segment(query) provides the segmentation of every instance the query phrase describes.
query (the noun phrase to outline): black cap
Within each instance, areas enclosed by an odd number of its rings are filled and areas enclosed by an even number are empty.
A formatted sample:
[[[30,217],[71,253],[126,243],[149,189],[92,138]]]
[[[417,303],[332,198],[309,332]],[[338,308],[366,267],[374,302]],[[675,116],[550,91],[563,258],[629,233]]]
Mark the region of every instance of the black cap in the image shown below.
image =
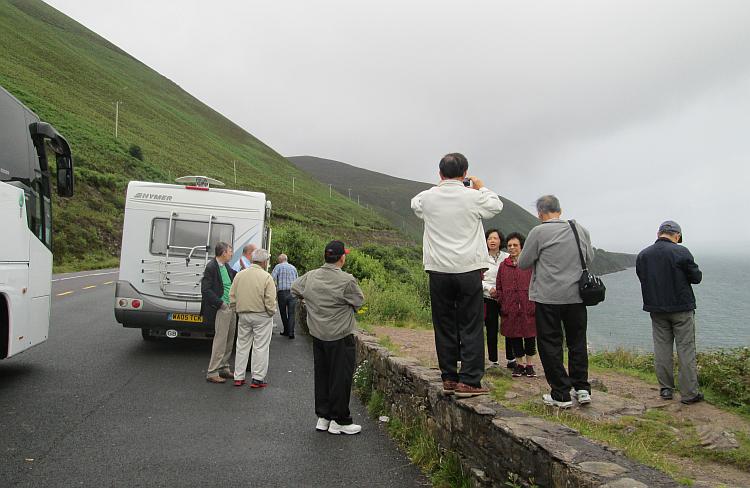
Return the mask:
[[[680,237],[677,243],[682,243],[682,233],[680,225],[674,221],[669,220],[664,222],[659,226],[658,233],[660,234],[664,233],[673,234],[679,233]]]
[[[325,257],[339,257],[345,254],[349,254],[349,249],[346,249],[344,243],[341,241],[335,240],[328,243],[325,248]]]

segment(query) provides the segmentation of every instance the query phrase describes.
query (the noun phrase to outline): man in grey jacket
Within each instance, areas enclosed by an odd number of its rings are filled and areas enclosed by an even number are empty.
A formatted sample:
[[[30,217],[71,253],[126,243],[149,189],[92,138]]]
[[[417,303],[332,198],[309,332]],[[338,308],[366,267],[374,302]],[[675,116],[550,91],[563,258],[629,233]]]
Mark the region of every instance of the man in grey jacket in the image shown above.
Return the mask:
[[[567,408],[572,407],[571,388],[575,390],[578,403],[585,404],[591,401],[591,389],[588,380],[588,363],[586,334],[587,324],[587,311],[581,300],[578,285],[582,270],[577,244],[569,221],[562,220],[559,200],[553,195],[546,195],[539,198],[536,203],[537,212],[542,223],[530,231],[519,259],[519,267],[533,269],[528,298],[536,303],[535,310],[538,348],[547,381],[551,388],[551,393],[543,396],[544,404]],[[573,221],[581,240],[581,249],[587,266],[591,265],[594,255],[588,230]],[[563,330],[569,353],[568,372],[563,363]]]
[[[350,395],[355,367],[355,343],[353,334],[356,323],[354,314],[364,302],[364,296],[354,277],[342,270],[349,252],[341,241],[331,241],[326,247],[324,253],[325,265],[310,271],[293,282],[291,289],[293,295],[304,300],[307,310],[307,321],[310,334],[313,338],[315,409],[318,418],[315,430],[326,431],[332,434],[358,434],[361,430],[361,426],[353,423],[349,408]]]
[[[480,179],[474,176],[467,178],[468,162],[463,154],[453,153],[443,157],[439,164],[440,184],[422,192],[412,199],[411,206],[416,215],[424,221],[423,252],[424,269],[429,275],[430,295],[437,356],[443,382],[444,394],[455,394],[459,398],[488,393],[481,383],[484,372],[484,332],[482,271],[488,269],[489,256],[485,239],[482,219],[490,218],[501,211],[503,205],[498,195],[486,188]],[[465,187],[464,178],[471,186]],[[460,373],[457,365],[461,361]]]

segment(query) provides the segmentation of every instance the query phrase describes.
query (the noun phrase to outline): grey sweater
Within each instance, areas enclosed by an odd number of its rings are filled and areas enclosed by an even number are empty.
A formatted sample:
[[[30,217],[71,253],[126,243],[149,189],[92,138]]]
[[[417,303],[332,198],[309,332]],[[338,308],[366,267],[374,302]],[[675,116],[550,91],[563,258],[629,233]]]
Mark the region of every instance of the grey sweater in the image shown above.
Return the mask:
[[[322,267],[309,271],[292,283],[291,292],[296,296],[304,299],[307,309],[307,321],[310,333],[313,337],[325,341],[335,341],[353,333],[356,322],[354,315],[356,311],[364,302],[364,296],[354,277],[332,264],[324,264]]]
[[[518,264],[522,269],[533,268],[528,298],[532,301],[547,304],[569,304],[582,302],[578,288],[578,282],[581,276],[582,269],[574,235],[567,221],[560,219],[552,219],[533,228],[526,239]],[[591,245],[589,233],[585,228],[576,223],[585,262],[589,267],[594,257],[594,251]]]

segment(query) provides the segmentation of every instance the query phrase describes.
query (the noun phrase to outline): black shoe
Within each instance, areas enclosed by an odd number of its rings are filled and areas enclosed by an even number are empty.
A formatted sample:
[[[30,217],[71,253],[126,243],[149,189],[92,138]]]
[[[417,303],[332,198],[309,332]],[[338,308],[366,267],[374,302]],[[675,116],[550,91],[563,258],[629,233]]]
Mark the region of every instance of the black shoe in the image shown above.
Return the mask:
[[[506,368],[512,370],[516,369],[517,363],[514,359],[513,361],[508,361],[506,365]]]
[[[524,366],[520,365],[517,364],[512,373],[512,377],[520,377],[525,376],[525,372],[526,370]]]
[[[673,398],[673,394],[672,389],[668,388],[662,388],[660,391],[660,398],[663,400],[672,400]]]
[[[704,396],[702,393],[698,393],[697,395],[691,398],[685,398],[681,399],[681,403],[688,405],[700,402],[704,400]]]
[[[288,333],[284,332],[281,332],[280,335],[283,336],[288,336]]]
[[[537,377],[537,375],[533,367],[533,365],[527,365],[525,368],[525,376],[528,377]]]
[[[290,335],[289,334],[288,339],[295,339],[295,336],[294,335]]]

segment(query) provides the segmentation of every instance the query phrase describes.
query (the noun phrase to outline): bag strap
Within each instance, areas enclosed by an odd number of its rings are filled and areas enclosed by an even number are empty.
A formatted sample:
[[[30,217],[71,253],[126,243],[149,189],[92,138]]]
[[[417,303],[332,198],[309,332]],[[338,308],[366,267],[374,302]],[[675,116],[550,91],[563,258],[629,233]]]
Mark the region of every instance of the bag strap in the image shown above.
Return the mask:
[[[569,220],[568,221],[575,237],[576,242],[581,263],[583,271],[588,271],[587,267],[584,260],[581,248],[580,240],[578,232],[574,222],[575,221]]]

